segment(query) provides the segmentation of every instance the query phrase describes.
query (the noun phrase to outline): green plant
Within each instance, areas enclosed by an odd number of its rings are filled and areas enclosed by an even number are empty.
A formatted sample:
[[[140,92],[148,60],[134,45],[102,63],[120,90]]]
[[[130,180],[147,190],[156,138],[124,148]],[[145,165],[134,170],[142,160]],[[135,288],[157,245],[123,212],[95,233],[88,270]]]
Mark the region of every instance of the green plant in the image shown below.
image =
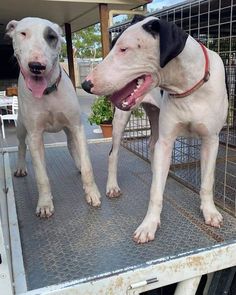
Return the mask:
[[[91,113],[88,119],[91,125],[94,124],[99,125],[104,123],[105,124],[110,124],[112,121],[114,113],[114,108],[111,103],[106,97],[107,96],[100,96],[96,98],[91,107]],[[139,107],[132,110],[132,115],[137,118],[142,118],[144,114],[143,109]]]
[[[87,118],[91,125],[94,124],[99,125],[103,123],[105,123],[107,124],[112,122],[113,116],[113,107],[109,100],[105,97],[107,96],[99,96],[93,103],[91,107],[91,113],[89,117]]]
[[[143,109],[140,107],[133,109],[131,113],[133,113],[131,114],[135,116],[134,117],[138,118],[142,118],[144,114]]]

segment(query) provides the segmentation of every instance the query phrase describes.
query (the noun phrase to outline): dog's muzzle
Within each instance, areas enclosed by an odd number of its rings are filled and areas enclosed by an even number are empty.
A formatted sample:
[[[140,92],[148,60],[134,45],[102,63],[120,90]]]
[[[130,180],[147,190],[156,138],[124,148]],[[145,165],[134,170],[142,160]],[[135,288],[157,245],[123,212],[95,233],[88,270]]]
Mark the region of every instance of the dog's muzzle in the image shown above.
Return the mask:
[[[92,93],[91,90],[92,87],[94,86],[92,82],[90,81],[92,80],[85,80],[81,85],[84,90],[89,93]]]
[[[42,73],[42,72],[46,70],[46,66],[42,64],[39,62],[29,62],[28,64],[29,68],[32,73],[37,75]]]

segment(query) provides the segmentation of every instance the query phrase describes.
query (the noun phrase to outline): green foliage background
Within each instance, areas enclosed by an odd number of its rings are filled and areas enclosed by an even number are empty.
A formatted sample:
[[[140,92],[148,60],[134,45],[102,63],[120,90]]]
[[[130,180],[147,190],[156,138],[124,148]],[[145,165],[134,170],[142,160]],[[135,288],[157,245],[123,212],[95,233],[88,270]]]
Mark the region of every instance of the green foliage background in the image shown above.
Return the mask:
[[[76,54],[78,58],[98,58],[102,57],[101,36],[100,29],[100,25],[96,24],[73,34],[72,37],[72,41],[73,45],[76,50]],[[66,48],[66,44],[62,44],[61,56],[61,60],[67,56]]]

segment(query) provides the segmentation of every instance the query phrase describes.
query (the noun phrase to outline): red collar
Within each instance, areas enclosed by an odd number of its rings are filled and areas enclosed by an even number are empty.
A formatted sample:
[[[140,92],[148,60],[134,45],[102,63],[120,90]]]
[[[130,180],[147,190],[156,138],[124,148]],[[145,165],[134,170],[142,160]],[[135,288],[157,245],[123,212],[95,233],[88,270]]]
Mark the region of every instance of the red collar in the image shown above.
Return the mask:
[[[208,56],[206,47],[200,42],[199,43],[203,51],[205,59],[205,70],[204,77],[196,84],[193,87],[188,90],[184,92],[179,94],[179,93],[174,94],[170,93],[169,95],[174,98],[182,98],[188,96],[201,87],[204,83],[208,81],[210,76],[209,65],[209,58]]]

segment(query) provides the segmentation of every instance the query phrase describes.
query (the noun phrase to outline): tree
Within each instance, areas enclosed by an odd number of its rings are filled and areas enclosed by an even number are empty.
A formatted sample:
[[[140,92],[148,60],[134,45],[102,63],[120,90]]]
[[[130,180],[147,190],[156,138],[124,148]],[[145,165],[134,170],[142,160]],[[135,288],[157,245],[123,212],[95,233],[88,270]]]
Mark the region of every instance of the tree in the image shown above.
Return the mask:
[[[77,56],[80,58],[95,58],[102,57],[101,42],[101,37],[100,26],[101,25],[98,24],[91,26],[78,32],[73,34],[73,45],[77,50]]]

